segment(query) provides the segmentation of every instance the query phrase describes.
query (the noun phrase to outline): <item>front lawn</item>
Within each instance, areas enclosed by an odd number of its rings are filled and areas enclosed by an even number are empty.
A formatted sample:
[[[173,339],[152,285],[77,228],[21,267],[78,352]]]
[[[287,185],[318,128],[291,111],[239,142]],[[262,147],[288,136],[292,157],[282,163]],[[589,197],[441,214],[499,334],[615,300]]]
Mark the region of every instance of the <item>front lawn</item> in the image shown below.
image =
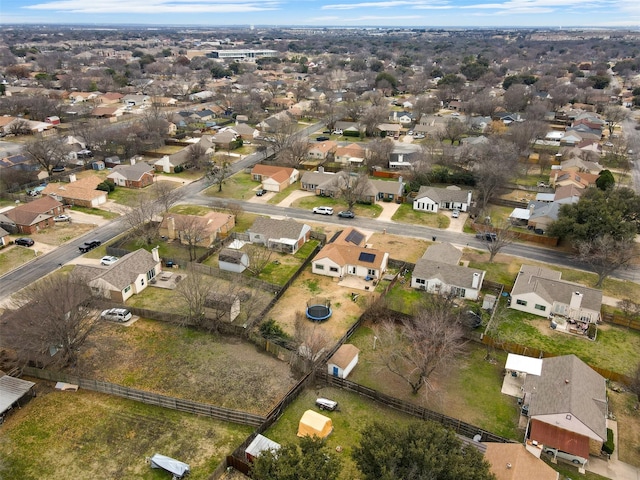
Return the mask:
[[[450,223],[450,219],[446,215],[439,213],[431,213],[414,210],[412,204],[408,203],[402,203],[392,218],[393,221],[425,226],[435,228],[446,229]]]
[[[253,192],[261,183],[254,181],[249,173],[239,172],[223,181],[222,191],[219,191],[219,185],[213,185],[204,191],[205,195],[221,198],[228,198],[238,200],[245,200],[252,197],[255,193]]]
[[[322,206],[329,206],[334,208],[334,214],[336,214],[340,211],[344,210],[348,210],[348,206],[342,199],[330,197],[314,196],[310,196],[300,198],[294,201],[292,205],[293,207],[311,210],[315,207]],[[375,218],[379,216],[382,211],[382,207],[376,204],[355,204],[352,211],[358,216],[370,218]]]
[[[0,250],[0,276],[12,270],[21,266],[31,260],[35,259],[34,250],[28,247],[16,246],[6,246]]]
[[[62,478],[85,479],[110,478],[128,480],[160,480],[169,478],[169,474],[161,469],[151,469],[145,458],[160,453],[188,463],[191,468],[190,480],[206,480],[224,458],[251,433],[252,428],[218,421],[204,417],[182,413],[116,397],[83,390],[72,392],[53,391],[43,382],[39,382],[37,397],[11,415],[3,425],[3,438],[0,442],[0,478],[28,480]]]

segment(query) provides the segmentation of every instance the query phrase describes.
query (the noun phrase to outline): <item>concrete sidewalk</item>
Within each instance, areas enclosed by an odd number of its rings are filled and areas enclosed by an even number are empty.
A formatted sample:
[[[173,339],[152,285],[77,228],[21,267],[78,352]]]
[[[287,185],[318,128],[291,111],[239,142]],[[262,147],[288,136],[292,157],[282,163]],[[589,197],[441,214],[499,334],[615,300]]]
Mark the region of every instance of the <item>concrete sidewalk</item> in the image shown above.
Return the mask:
[[[618,439],[617,422],[612,420],[607,420],[607,427],[612,429],[614,435],[615,449],[609,460],[594,457],[590,457],[587,465],[586,470],[603,476],[613,480],[640,480],[640,469],[626,463],[622,462],[618,459]]]

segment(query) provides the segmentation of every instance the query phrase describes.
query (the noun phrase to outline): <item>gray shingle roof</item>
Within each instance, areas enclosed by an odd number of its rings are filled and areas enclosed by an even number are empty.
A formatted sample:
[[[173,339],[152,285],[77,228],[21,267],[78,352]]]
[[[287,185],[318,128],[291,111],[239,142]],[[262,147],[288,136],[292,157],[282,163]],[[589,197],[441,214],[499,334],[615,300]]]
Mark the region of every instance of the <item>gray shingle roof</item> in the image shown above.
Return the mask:
[[[219,256],[219,262],[225,262],[235,264],[241,264],[242,257],[246,254],[240,250],[225,248],[220,251]]]
[[[423,260],[435,261],[454,265],[458,265],[462,256],[462,252],[450,243],[446,242],[434,243],[426,250],[422,257]]]
[[[525,383],[525,391],[533,394],[529,408],[529,412],[532,417],[553,414],[570,414],[588,427],[603,440],[607,439],[606,428],[606,386],[605,379],[574,355],[567,355],[543,359],[541,376],[527,375]]]
[[[265,217],[257,217],[253,224],[248,230],[250,232],[263,235],[268,239],[278,239],[282,238],[295,239],[299,239],[302,235],[302,231],[305,225],[291,219],[283,220],[273,219]]]
[[[449,202],[454,202],[467,203],[468,197],[468,191],[464,190],[444,188],[440,188],[428,186],[421,186],[416,197],[416,199],[427,197],[439,203],[448,201]]]
[[[465,288],[472,288],[473,276],[474,273],[481,275],[481,280],[484,273],[483,270],[476,269],[440,262],[422,259],[417,260],[412,276],[415,278],[426,279],[437,278],[447,285]]]
[[[77,265],[76,268],[87,280],[91,280],[100,278],[111,285],[115,288],[121,290],[135,282],[138,275],[146,273],[156,267],[158,263],[153,259],[153,255],[149,252],[143,249],[139,249],[124,256],[117,262],[106,269],[92,266]]]

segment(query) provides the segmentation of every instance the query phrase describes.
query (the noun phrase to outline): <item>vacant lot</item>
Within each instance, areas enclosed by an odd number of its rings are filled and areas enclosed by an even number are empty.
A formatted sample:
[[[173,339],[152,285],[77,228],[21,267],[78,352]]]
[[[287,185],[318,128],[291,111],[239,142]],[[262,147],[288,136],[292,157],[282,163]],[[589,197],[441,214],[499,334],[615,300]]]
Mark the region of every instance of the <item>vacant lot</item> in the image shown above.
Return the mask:
[[[33,480],[58,478],[88,480],[100,478],[160,480],[170,478],[170,474],[161,470],[153,469],[145,462],[145,458],[160,453],[190,463],[192,479],[206,479],[228,453],[232,451],[251,432],[251,428],[217,421],[207,418],[173,411],[88,391],[68,392],[53,391],[43,382],[38,384],[38,396],[23,408],[14,412],[2,426],[3,432],[0,442],[0,478],[7,479]]]
[[[139,389],[264,415],[272,408],[294,383],[288,365],[258,350],[251,344],[234,337],[214,336],[206,333],[149,320],[141,319],[128,327],[111,323],[84,348],[77,371],[71,372],[85,378],[93,378]]]

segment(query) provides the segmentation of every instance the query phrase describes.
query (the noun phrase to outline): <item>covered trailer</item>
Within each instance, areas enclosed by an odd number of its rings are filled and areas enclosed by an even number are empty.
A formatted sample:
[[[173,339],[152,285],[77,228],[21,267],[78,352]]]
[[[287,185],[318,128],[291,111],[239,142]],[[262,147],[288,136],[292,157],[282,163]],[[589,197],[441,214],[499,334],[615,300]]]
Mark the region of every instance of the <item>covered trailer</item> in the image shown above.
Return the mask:
[[[180,479],[184,477],[190,473],[190,468],[188,464],[182,462],[166,456],[155,453],[150,459],[151,468],[159,468],[164,470],[172,474],[174,478]]]
[[[307,410],[303,415],[299,423],[299,427],[297,435],[298,437],[311,436],[311,437],[316,436],[323,439],[327,437],[333,430],[332,421],[330,418],[323,415],[312,410]]]

